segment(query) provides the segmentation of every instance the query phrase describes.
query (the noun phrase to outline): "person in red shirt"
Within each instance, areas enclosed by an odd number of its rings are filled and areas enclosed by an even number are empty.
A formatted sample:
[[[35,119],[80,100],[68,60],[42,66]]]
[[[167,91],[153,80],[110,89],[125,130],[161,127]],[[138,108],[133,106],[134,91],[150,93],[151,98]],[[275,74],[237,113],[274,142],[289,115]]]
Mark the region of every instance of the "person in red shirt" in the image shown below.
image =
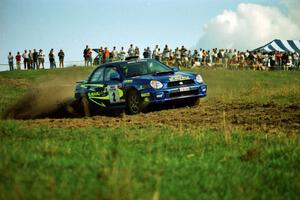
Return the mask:
[[[86,66],[92,66],[92,50],[89,48],[86,52]]]
[[[18,70],[22,69],[20,68],[21,62],[21,57],[20,52],[17,52],[17,55],[15,56],[17,68],[17,70]]]
[[[108,47],[105,47],[104,54],[104,63],[110,62],[109,61],[110,53],[108,49],[106,48]]]

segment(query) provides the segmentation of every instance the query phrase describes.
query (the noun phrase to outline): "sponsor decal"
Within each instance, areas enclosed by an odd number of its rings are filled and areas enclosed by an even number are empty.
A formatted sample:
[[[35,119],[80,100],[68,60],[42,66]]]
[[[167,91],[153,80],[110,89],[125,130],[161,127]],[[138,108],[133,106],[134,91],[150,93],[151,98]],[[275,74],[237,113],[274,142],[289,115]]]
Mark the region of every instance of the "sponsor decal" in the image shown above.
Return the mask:
[[[187,76],[180,75],[176,75],[174,76],[170,76],[169,79],[171,82],[178,81],[182,81],[191,79]]]
[[[150,95],[149,91],[148,93],[143,93],[142,92],[141,97],[149,97]]]
[[[105,85],[101,84],[83,84],[79,86],[82,88],[87,88],[88,86],[95,87],[102,87]]]
[[[128,80],[124,80],[124,83],[132,83],[134,81],[130,79]]]

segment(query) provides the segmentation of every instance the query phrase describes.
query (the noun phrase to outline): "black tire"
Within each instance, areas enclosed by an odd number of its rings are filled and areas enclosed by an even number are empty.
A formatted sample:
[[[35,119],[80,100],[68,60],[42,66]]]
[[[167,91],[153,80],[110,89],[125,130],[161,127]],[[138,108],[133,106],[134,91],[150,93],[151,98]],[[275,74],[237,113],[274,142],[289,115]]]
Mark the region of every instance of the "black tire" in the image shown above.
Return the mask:
[[[132,90],[128,92],[126,102],[126,110],[128,114],[132,114],[131,115],[140,113],[142,110],[142,101],[141,97],[136,90]]]

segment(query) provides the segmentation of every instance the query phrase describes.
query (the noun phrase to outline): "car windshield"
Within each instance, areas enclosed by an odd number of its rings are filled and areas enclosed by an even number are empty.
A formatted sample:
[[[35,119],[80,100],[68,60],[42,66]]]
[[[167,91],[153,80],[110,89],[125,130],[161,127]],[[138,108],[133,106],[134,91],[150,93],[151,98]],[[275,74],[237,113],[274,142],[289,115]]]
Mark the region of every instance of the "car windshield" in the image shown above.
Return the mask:
[[[144,60],[140,61],[137,61],[129,62],[126,64],[121,65],[120,68],[121,72],[123,73],[125,77],[131,77],[144,75],[148,74],[152,74],[169,73],[173,72],[171,68],[157,61],[153,60]]]

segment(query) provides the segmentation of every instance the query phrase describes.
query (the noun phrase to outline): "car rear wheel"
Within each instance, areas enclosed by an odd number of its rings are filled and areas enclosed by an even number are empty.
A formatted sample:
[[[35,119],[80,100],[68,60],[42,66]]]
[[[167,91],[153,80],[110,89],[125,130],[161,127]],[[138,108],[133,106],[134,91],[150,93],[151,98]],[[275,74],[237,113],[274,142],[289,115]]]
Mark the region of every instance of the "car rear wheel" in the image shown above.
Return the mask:
[[[127,106],[126,110],[128,114],[137,114],[142,111],[142,100],[140,96],[136,90],[132,90],[131,92],[130,90],[127,96]]]

